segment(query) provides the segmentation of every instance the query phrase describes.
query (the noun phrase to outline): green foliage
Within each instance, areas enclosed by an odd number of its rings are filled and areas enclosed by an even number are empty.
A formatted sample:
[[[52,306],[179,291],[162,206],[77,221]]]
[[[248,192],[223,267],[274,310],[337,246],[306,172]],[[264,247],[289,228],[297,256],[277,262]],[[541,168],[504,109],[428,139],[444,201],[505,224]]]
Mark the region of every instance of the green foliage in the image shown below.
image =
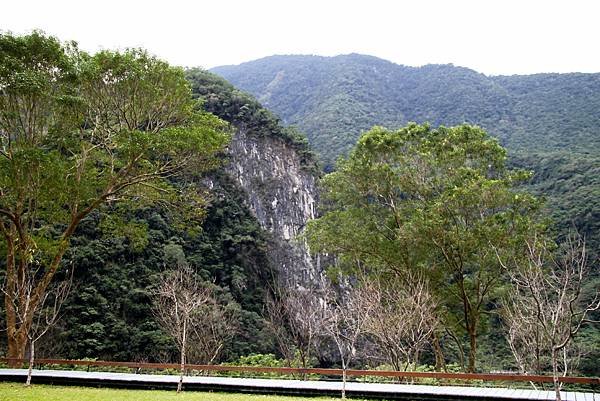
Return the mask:
[[[224,365],[239,366],[247,366],[268,367],[283,368],[287,367],[300,368],[302,367],[299,353],[297,352],[294,361],[290,367],[289,362],[284,359],[279,359],[273,354],[264,354],[252,353],[245,356],[241,356],[233,362],[224,364]],[[253,372],[252,376],[264,378],[278,378],[282,379],[297,378],[295,375],[276,373],[272,373],[262,372],[264,373]],[[222,376],[235,377],[248,377],[248,372],[223,372]]]
[[[525,193],[513,193],[510,188],[528,177],[526,172],[505,170],[506,153],[494,139],[490,138],[479,128],[468,126],[436,129],[412,124],[395,132],[377,127],[362,136],[349,158],[339,162],[337,170],[322,179],[324,216],[309,223],[309,239],[315,251],[335,252],[350,262],[358,257],[370,266],[400,272],[421,267],[421,248],[425,241],[427,248],[432,235],[445,232],[444,227],[470,230],[449,232],[444,241],[452,241],[459,249],[476,251],[484,235],[491,239],[491,227],[500,227],[519,215],[530,211],[536,206],[533,198]],[[486,212],[481,221],[469,221],[468,214],[478,213],[482,209]],[[460,221],[452,221],[460,213]],[[476,229],[467,225],[478,224]]]
[[[60,129],[49,130],[58,150],[56,160],[77,150],[83,137],[90,154],[82,180],[87,185],[76,188],[61,187],[67,166],[39,170],[45,174],[55,174],[52,178],[56,183],[47,199],[93,198],[97,193],[94,186],[109,181],[106,168],[113,166],[117,172],[141,152],[146,158],[131,165],[132,170],[143,174],[153,166],[165,167],[166,179],[157,179],[142,186],[127,188],[125,197],[99,208],[81,221],[74,234],[62,265],[74,266],[76,287],[63,309],[65,314],[60,326],[40,344],[40,355],[121,360],[173,361],[177,351],[172,341],[155,322],[150,309],[150,292],[165,268],[178,261],[187,261],[203,279],[216,283],[219,302],[236,308],[240,317],[240,330],[225,347],[224,360],[233,360],[245,354],[273,352],[274,346],[262,317],[263,300],[269,284],[274,280],[267,255],[267,237],[244,203],[244,195],[227,176],[214,170],[223,158],[214,156],[228,138],[226,125],[207,110],[220,114],[239,129],[249,129],[254,135],[268,135],[285,140],[305,156],[306,168],[315,169],[315,163],[304,138],[292,129],[283,129],[274,117],[249,96],[241,94],[212,74],[200,71],[188,72],[197,100],[193,100],[182,70],[173,68],[141,51],[133,50],[125,53],[101,52],[92,57],[75,51],[71,51],[76,78],[72,83],[76,88],[68,103],[56,103],[66,109],[60,114],[73,116],[73,126],[84,120],[83,131],[64,131],[64,121]],[[104,136],[114,139],[118,157],[102,154]],[[168,164],[182,159],[186,162],[181,174],[175,177]],[[181,105],[174,113],[165,116],[164,101]],[[53,153],[39,152],[26,157],[50,158]],[[115,116],[106,105],[113,105],[122,112]],[[97,114],[94,127],[87,122],[92,114]],[[203,173],[212,169],[208,182]],[[31,164],[22,156],[22,167]],[[52,226],[47,235],[57,235]],[[65,214],[57,202],[57,213]],[[1,242],[0,251],[5,253],[5,243]],[[169,117],[166,126],[162,117]],[[137,105],[130,97],[136,95]]]
[[[527,172],[506,169],[506,151],[480,128],[466,125],[433,129],[426,125],[411,124],[394,132],[377,126],[362,136],[348,158],[339,161],[336,171],[323,178],[324,215],[308,224],[307,235],[311,249],[316,252],[334,253],[350,267],[366,269],[376,278],[387,277],[391,274],[409,282],[416,275],[427,275],[443,306],[445,322],[450,327],[460,328],[470,339],[470,371],[474,368],[477,338],[482,328],[481,318],[494,291],[500,284],[501,271],[497,254],[514,254],[524,236],[537,225],[534,217],[539,203],[530,194],[516,191],[514,187],[529,177]]]
[[[543,195],[547,202],[547,210],[555,224],[557,231],[557,235],[567,233],[575,227],[585,237],[590,255],[590,261],[600,257],[600,153],[590,148],[588,153],[582,153],[563,151],[544,152],[527,154],[522,152],[516,153],[511,160],[512,165],[522,168],[530,168],[535,165],[535,173],[526,188],[535,193]]]
[[[134,209],[126,219],[147,227],[147,245],[136,250],[128,237],[105,234],[98,223],[107,217],[96,213],[81,224],[73,240],[73,244],[65,262],[76,266],[75,274],[78,287],[65,306],[61,354],[69,358],[94,357],[99,359],[173,361],[177,353],[172,341],[159,327],[152,316],[150,291],[166,268],[180,262],[189,263],[203,280],[213,281],[217,287],[216,293],[221,304],[239,304],[240,330],[225,348],[224,360],[229,360],[255,352],[269,352],[274,349],[262,317],[262,305],[267,285],[272,279],[266,254],[266,237],[248,209],[243,204],[243,195],[226,176],[215,173],[212,178],[213,189],[202,230],[192,233],[173,224],[170,215],[174,213],[157,207]]]
[[[103,51],[91,56],[80,51],[72,44],[64,45],[54,38],[35,32],[27,36],[0,35],[0,230],[4,251],[1,264],[7,281],[4,288],[8,351],[9,356],[22,357],[35,312],[59,268],[79,224],[92,213],[107,205],[103,212],[111,215],[100,225],[113,235],[111,246],[95,255],[93,261],[105,269],[123,261],[107,260],[107,255],[141,254],[153,240],[145,238],[149,224],[134,213],[132,206],[159,204],[166,210],[172,206],[177,216],[189,226],[197,226],[205,216],[206,195],[197,184],[199,178],[219,164],[218,154],[229,140],[227,123],[212,114],[199,109],[182,69],[173,67],[141,50],[119,52]],[[129,328],[118,318],[112,322],[102,321],[98,316],[111,315],[112,300],[131,288],[126,284],[133,271],[116,270],[104,275],[115,293],[107,297],[100,285],[82,288],[80,317],[89,323],[79,339],[86,355],[104,352],[105,338],[127,338],[131,341],[148,341],[143,337],[127,336]],[[121,231],[127,239],[116,236]],[[77,253],[88,249],[73,249]]]
[[[288,124],[294,124],[307,134],[310,143],[330,172],[338,156],[347,155],[362,133],[377,124],[393,129],[414,121],[436,125],[477,124],[499,139],[509,152],[511,164],[536,172],[530,189],[538,195],[546,197],[551,215],[564,235],[574,225],[587,239],[593,249],[600,249],[597,167],[600,160],[600,74],[541,74],[526,76],[505,76],[489,77],[471,70],[450,65],[428,65],[416,68],[398,65],[374,57],[352,54],[328,58],[313,56],[274,56],[235,66],[218,67],[212,70],[241,89],[250,92]]]
[[[204,110],[212,113],[253,135],[266,136],[273,136],[282,139],[293,147],[300,156],[303,167],[312,171],[318,171],[316,157],[309,147],[307,139],[293,127],[283,127],[276,117],[251,96],[238,90],[221,78],[209,72],[199,69],[186,70],[186,75],[192,86],[194,94],[201,102]]]
[[[60,253],[61,243],[67,239],[80,220],[103,203],[144,198],[147,188],[174,195],[178,192],[168,179],[186,168],[192,168],[198,174],[214,167],[217,160],[214,155],[228,142],[224,122],[213,115],[195,110],[190,88],[182,71],[139,50],[130,50],[123,53],[104,51],[91,56],[77,51],[74,46],[64,46],[54,38],[36,32],[27,36],[17,37],[7,34],[0,36],[0,169],[0,208],[8,233],[12,225],[36,228],[20,234],[29,245],[18,257],[35,254],[35,259],[43,265]],[[59,226],[67,226],[66,230],[54,231]]]
[[[278,359],[272,354],[251,354],[246,356],[242,356],[236,360],[233,364],[235,366],[253,366],[276,367],[285,367],[285,361]]]

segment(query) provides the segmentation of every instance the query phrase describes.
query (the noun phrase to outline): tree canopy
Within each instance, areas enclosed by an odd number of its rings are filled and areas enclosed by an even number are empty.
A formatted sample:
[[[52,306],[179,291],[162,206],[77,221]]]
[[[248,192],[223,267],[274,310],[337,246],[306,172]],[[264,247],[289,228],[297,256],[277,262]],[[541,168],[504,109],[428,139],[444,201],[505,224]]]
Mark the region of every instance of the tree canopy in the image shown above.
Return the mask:
[[[534,218],[538,203],[532,196],[516,190],[515,186],[530,175],[525,172],[506,169],[506,151],[480,128],[468,125],[433,129],[427,125],[410,124],[396,131],[376,127],[362,136],[348,158],[339,161],[336,171],[322,179],[324,216],[309,223],[307,234],[312,251],[337,254],[343,266],[354,268],[359,266],[372,272],[374,277],[395,277],[403,281],[413,273],[425,274],[438,290],[437,296],[444,300],[443,311],[447,322],[469,338],[469,370],[474,370],[481,315],[485,310],[501,274],[496,253],[509,250],[518,245],[518,239],[536,224]]]
[[[199,110],[191,95],[191,90],[181,69],[173,67],[141,50],[129,50],[122,52],[102,51],[92,56],[80,51],[74,43],[64,44],[39,32],[24,36],[0,35],[0,228],[6,248],[5,270],[6,274],[5,301],[9,357],[22,357],[25,345],[24,341],[31,324],[31,314],[27,313],[23,319],[17,319],[16,309],[34,311],[56,273],[74,232],[81,221],[100,206],[122,202],[162,199],[167,202],[175,202],[184,191],[189,218],[202,218],[204,202],[200,193],[182,182],[175,186],[170,178],[180,173],[197,174],[214,166],[217,161],[216,155],[228,141],[227,124],[211,114]],[[36,282],[31,297],[24,298],[19,284],[31,280]]]

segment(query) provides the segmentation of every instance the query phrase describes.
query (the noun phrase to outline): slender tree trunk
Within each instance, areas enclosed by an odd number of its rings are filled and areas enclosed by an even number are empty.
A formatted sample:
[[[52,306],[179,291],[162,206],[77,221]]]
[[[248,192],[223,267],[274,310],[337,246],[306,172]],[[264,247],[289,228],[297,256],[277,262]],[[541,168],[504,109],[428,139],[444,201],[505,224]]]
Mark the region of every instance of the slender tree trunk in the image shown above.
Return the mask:
[[[552,360],[553,378],[553,382],[555,393],[555,400],[557,401],[561,401],[561,397],[560,390],[561,388],[560,383],[558,380],[558,358],[557,354],[558,350],[552,349],[552,357],[551,355]]]
[[[30,349],[29,364],[28,373],[25,385],[29,387],[31,383],[33,364],[34,366],[35,350],[35,341],[31,339],[30,344]]]
[[[347,375],[346,373],[347,369],[345,364],[343,364],[342,381],[342,392],[341,390],[342,399],[346,399],[346,387]]]
[[[182,390],[183,379],[185,368],[185,353],[187,337],[187,321],[184,321],[183,325],[182,342],[181,346],[180,363],[180,376],[177,388],[177,393],[180,393]]]

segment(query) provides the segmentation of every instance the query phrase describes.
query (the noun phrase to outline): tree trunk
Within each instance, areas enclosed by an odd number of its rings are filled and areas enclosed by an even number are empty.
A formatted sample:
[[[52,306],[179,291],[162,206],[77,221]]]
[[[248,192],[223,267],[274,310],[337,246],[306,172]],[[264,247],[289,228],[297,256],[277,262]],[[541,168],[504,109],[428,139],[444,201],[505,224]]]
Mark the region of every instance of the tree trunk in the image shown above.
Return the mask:
[[[22,360],[24,358],[25,352],[27,345],[27,337],[15,329],[14,335],[8,335],[8,341],[7,358],[9,358],[8,365],[12,368],[19,368],[22,364],[21,358]]]
[[[305,369],[307,368],[307,360],[306,353],[302,350],[300,350],[300,352],[302,368]],[[301,379],[304,380],[308,379],[307,378],[307,374],[304,371],[301,375]]]
[[[31,339],[30,345],[30,349],[29,364],[28,373],[25,385],[29,387],[31,383],[33,364],[34,366],[35,349],[35,341]]]
[[[477,348],[477,335],[475,326],[471,325],[469,328],[469,333],[470,347],[469,351],[468,370],[469,373],[475,373],[475,368]]]
[[[561,396],[560,392],[561,388],[560,383],[558,380],[558,361],[557,350],[553,349],[551,358],[552,358],[553,381],[553,382],[555,393],[555,400],[557,401],[561,401]]]
[[[6,262],[6,271],[4,301],[5,305],[6,321],[7,351],[8,365],[12,368],[16,368],[20,366],[21,361],[12,360],[9,358],[14,358],[23,359],[26,345],[26,340],[24,336],[20,336],[17,327],[17,313],[14,302],[15,301],[17,285],[16,282],[16,274],[14,243],[12,237],[6,233],[6,245],[7,249]],[[4,232],[6,232],[4,225],[0,222]]]
[[[177,393],[180,393],[182,390],[183,379],[185,368],[185,353],[187,337],[186,335],[187,323],[184,319],[183,328],[182,339],[180,359],[180,376],[177,388]]]
[[[342,378],[342,392],[341,390],[342,399],[346,399],[346,382],[347,378],[346,371],[347,370],[345,366],[343,367]]]
[[[57,269],[68,246],[68,239],[75,228],[70,226],[68,231],[63,236],[64,238],[48,269],[43,276],[35,286],[31,295],[28,301],[28,311],[19,317],[15,308],[15,303],[20,305],[25,301],[16,289],[16,285],[17,275],[14,264],[14,260],[7,258],[7,262],[11,262],[7,266],[6,278],[8,289],[5,294],[6,321],[7,329],[7,355],[9,367],[16,368],[23,362],[9,359],[23,359],[28,341],[28,337],[34,315]],[[14,255],[9,256],[14,259]]]
[[[476,340],[475,336],[470,336],[470,347],[469,354],[468,367],[468,371],[469,373],[473,373],[475,372],[476,350]]]
[[[185,368],[185,352],[182,348],[181,354],[180,365],[180,375],[178,384],[177,389],[177,393],[180,393],[182,390],[183,379]]]

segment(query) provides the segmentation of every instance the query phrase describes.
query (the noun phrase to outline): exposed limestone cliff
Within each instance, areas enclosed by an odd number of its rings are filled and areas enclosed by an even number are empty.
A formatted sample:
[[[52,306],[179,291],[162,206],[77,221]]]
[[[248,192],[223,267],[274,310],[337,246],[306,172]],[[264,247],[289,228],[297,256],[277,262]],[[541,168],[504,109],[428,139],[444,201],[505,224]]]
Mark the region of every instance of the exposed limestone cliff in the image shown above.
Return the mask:
[[[318,258],[311,257],[305,243],[297,237],[302,233],[307,221],[315,217],[317,194],[315,175],[303,166],[303,162],[296,149],[280,138],[269,136],[254,136],[245,128],[239,128],[233,138],[229,148],[230,162],[225,169],[248,195],[247,201],[250,208],[263,228],[271,234],[269,253],[273,268],[277,269],[281,280],[294,284],[314,282],[320,271]]]
[[[318,170],[314,156],[310,151],[306,139],[293,130],[282,126],[277,118],[264,108],[251,96],[236,89],[221,78],[202,70],[195,69],[186,71],[194,93],[202,102],[204,108],[230,123],[235,131],[229,149],[229,158],[224,168],[247,195],[245,202],[263,229],[270,233],[268,254],[271,266],[278,274],[280,281],[288,285],[313,284],[321,271],[318,258],[312,258],[305,244],[298,236],[302,233],[307,221],[315,217],[317,200],[316,177]]]

